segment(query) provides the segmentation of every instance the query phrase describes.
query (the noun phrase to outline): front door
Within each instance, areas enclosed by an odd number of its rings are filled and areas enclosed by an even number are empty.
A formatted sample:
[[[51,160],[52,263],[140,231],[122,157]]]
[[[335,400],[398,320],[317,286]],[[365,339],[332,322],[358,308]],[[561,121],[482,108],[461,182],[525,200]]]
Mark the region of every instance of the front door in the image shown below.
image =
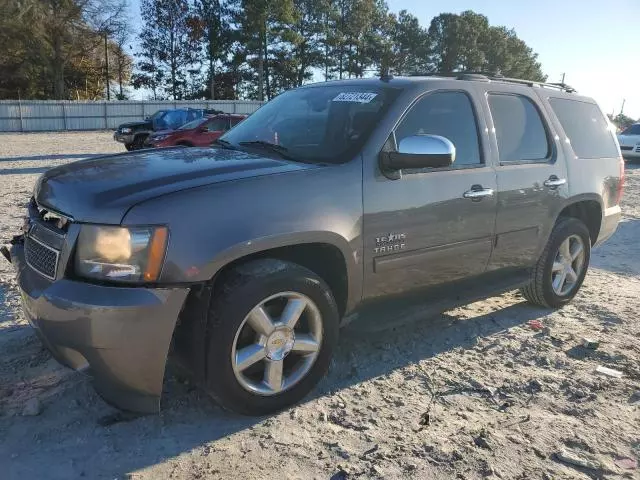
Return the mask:
[[[486,101],[484,107],[493,126],[492,144],[499,161],[496,167],[498,190],[497,203],[496,242],[489,269],[518,268],[530,266],[536,261],[549,236],[555,218],[563,207],[568,190],[566,164],[558,138],[553,132],[544,112],[540,107],[532,87],[512,86],[502,86],[497,93],[487,86],[478,88],[484,89]]]
[[[496,181],[495,172],[488,159],[488,153],[483,146],[486,142],[479,139],[487,133],[484,119],[475,114],[482,109],[475,102],[471,91],[461,89],[454,91],[436,91],[427,93],[416,101],[394,131],[388,143],[394,149],[403,138],[414,135],[429,134],[442,136],[450,140],[456,148],[456,157],[452,167],[404,171],[395,179],[384,177],[376,161],[365,166],[364,197],[364,298],[368,299],[444,283],[481,274],[485,271],[492,250],[496,212]]]

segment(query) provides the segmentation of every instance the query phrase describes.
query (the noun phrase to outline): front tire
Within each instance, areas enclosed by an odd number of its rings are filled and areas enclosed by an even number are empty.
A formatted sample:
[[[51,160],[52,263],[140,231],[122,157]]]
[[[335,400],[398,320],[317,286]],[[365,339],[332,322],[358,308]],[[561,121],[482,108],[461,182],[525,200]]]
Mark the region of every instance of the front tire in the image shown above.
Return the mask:
[[[273,259],[265,259],[250,262],[235,268],[217,283],[208,316],[208,347],[206,365],[206,389],[226,409],[249,415],[263,415],[281,410],[300,401],[327,372],[333,350],[338,340],[339,315],[335,300],[329,288],[321,278],[309,270],[296,264]]]
[[[550,308],[559,308],[571,301],[581,287],[587,272],[590,259],[591,245],[589,231],[583,222],[573,217],[561,217],[554,227],[546,247],[532,271],[530,284],[520,290],[527,301],[533,304]]]
[[[134,142],[131,146],[131,150],[139,150],[145,148],[144,144],[147,137],[146,135],[139,135],[134,138]]]

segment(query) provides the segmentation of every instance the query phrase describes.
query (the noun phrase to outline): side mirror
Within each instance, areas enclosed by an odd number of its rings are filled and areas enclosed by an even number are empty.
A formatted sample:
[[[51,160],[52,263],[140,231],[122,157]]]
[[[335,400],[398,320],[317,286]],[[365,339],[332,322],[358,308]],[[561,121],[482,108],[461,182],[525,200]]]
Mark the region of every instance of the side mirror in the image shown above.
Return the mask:
[[[208,127],[206,125],[202,125],[198,127],[198,131],[201,132],[206,132],[208,131]]]
[[[394,171],[406,169],[439,168],[451,166],[455,160],[455,147],[453,143],[445,137],[434,135],[414,135],[402,139],[399,143],[397,152],[383,152],[381,159],[383,169],[389,171]]]

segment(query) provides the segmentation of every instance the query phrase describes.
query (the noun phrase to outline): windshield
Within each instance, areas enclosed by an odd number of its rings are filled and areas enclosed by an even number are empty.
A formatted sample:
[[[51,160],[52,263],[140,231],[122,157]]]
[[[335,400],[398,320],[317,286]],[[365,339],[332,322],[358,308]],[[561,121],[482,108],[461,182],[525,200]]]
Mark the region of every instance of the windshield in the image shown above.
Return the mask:
[[[635,124],[630,126],[621,133],[624,135],[640,135],[640,124]]]
[[[157,111],[152,115],[149,118],[149,120],[154,121],[156,120],[166,113],[166,111],[164,110],[161,110]]]
[[[178,128],[178,130],[188,130],[193,129],[197,127],[205,121],[208,120],[205,118],[201,118],[194,120]]]
[[[287,157],[304,162],[331,163],[342,163],[348,161],[359,151],[377,123],[398,95],[400,90],[388,87],[360,85],[325,85],[287,91],[268,103],[224,135],[222,139],[237,147],[246,148],[241,145],[245,142],[264,142],[276,144],[286,150]]]

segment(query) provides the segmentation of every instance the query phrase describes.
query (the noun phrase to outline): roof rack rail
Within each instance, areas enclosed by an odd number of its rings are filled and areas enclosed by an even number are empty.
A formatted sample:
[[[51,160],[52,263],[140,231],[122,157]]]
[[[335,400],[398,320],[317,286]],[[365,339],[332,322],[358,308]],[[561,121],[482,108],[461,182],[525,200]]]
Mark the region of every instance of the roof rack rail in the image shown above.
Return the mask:
[[[462,80],[474,80],[495,81],[518,84],[522,85],[555,88],[568,93],[572,93],[576,92],[576,89],[564,83],[543,82],[521,79],[505,77],[500,74],[501,73],[482,71],[461,71],[457,72],[438,72],[416,73],[410,76],[428,76],[451,77]]]

